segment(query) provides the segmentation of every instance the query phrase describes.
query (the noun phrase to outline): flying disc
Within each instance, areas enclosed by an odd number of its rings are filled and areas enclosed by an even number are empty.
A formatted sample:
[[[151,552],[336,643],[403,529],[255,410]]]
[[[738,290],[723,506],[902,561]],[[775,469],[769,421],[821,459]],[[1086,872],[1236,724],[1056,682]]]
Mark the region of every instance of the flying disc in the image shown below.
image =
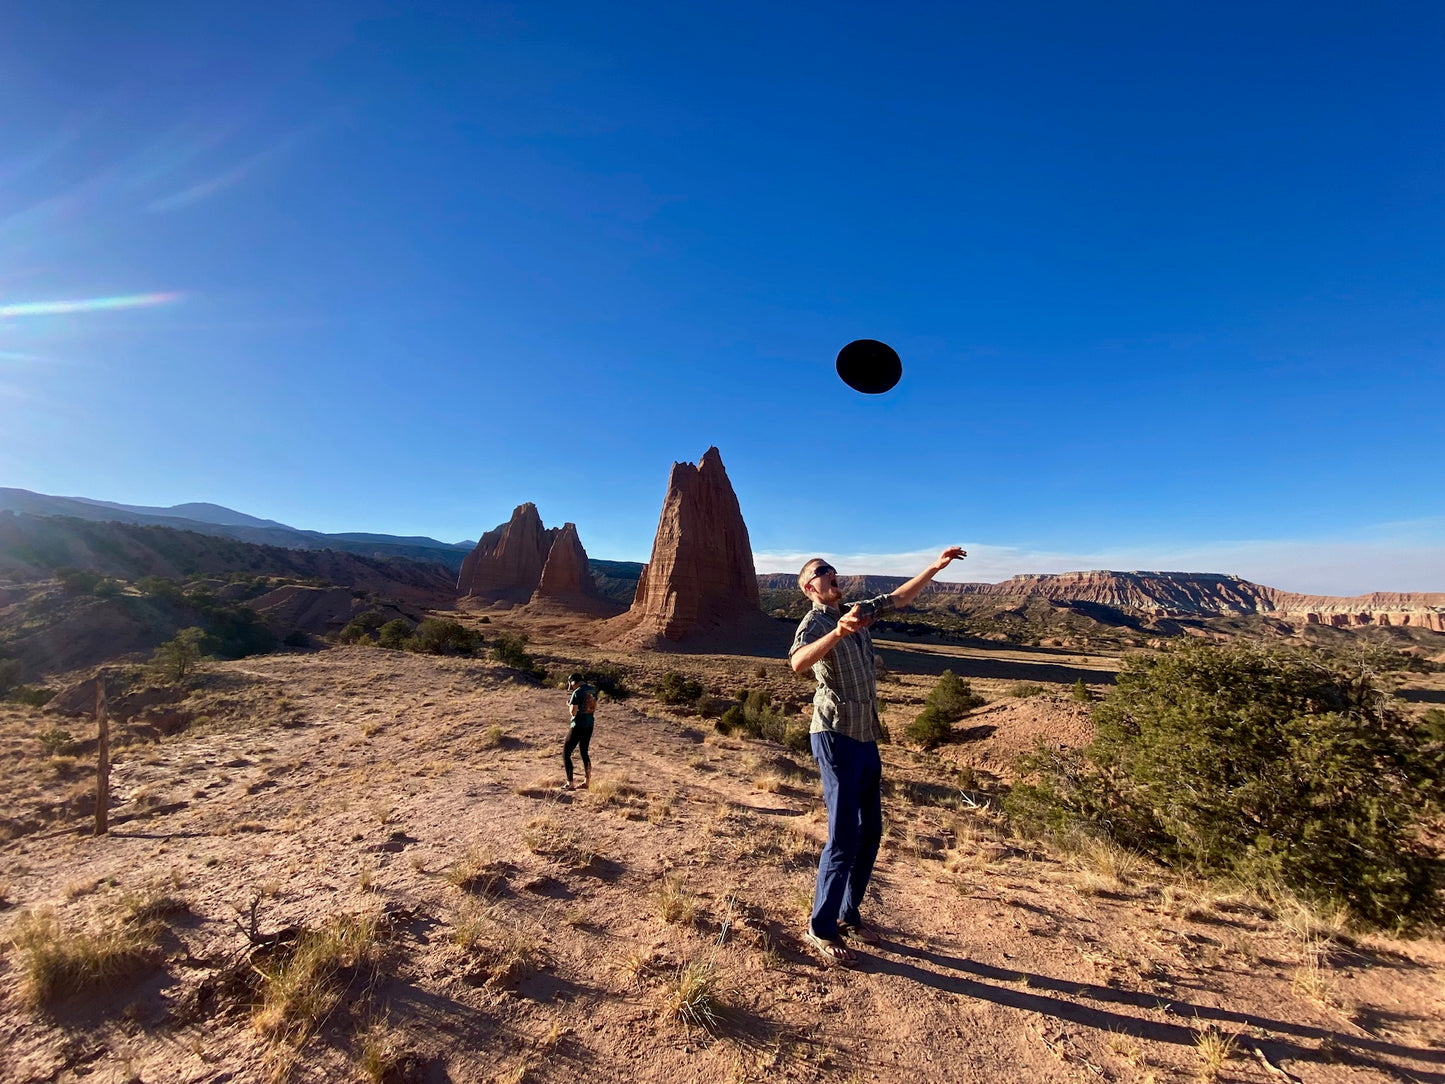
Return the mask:
[[[898,354],[887,344],[871,339],[860,339],[849,343],[841,349],[837,357],[836,367],[839,377],[853,389],[866,394],[879,394],[887,392],[899,382],[902,374],[901,361]]]

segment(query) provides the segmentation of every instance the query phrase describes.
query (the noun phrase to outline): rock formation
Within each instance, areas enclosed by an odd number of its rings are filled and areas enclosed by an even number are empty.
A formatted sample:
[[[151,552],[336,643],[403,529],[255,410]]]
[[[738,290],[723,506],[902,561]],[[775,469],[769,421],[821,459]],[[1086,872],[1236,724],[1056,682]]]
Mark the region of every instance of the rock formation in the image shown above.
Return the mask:
[[[598,597],[585,552],[573,523],[560,528],[545,528],[535,505],[529,502],[518,506],[507,523],[485,533],[463,564],[457,585],[458,597],[482,603],[522,603],[545,600],[567,603],[580,602]]]
[[[697,465],[675,462],[671,472],[650,560],[641,574],[632,608],[615,622],[616,630],[636,642],[726,637],[738,633],[755,634],[765,621],[760,612],[758,585],[747,528],[717,448],[709,448]]]
[[[548,554],[558,533],[558,529],[545,530],[536,506],[528,502],[518,506],[507,523],[483,534],[476,547],[465,559],[457,583],[458,595],[488,602],[526,602],[537,589]]]
[[[568,522],[563,526],[550,547],[533,599],[551,599],[564,601],[596,598],[597,592],[589,567],[587,554],[581,544],[574,523]]]

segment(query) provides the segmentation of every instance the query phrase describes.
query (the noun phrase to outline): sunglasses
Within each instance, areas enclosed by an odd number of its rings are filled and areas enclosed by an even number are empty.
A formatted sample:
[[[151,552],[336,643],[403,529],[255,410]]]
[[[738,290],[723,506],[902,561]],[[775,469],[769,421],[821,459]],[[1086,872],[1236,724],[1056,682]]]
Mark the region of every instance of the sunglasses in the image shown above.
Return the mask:
[[[808,578],[807,583],[820,576],[828,574],[836,574],[837,569],[827,564],[823,564],[816,567],[814,571]]]

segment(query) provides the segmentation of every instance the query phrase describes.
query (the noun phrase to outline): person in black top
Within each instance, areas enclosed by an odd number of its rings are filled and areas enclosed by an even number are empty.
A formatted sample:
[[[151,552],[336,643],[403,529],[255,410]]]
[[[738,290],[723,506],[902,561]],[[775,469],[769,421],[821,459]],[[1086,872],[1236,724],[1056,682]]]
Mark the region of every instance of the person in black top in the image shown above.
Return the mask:
[[[590,782],[590,765],[589,746],[593,731],[596,700],[596,691],[584,681],[582,673],[573,673],[569,678],[568,687],[570,694],[568,703],[571,720],[563,755],[566,778],[565,789],[586,789]],[[574,785],[572,755],[574,748],[580,753],[584,776],[580,786]]]

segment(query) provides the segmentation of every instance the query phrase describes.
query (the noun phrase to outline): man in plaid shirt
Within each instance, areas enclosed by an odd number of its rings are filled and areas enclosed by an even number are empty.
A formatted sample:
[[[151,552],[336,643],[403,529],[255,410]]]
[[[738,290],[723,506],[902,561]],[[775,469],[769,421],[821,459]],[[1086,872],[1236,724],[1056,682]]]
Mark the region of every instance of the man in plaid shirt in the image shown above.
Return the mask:
[[[876,944],[878,936],[859,914],[881,839],[881,763],[877,743],[883,732],[877,709],[875,651],[868,629],[877,614],[908,605],[939,572],[967,554],[959,547],[949,547],[932,565],[891,593],[858,604],[844,615],[836,569],[819,557],[806,562],[797,581],[814,606],[798,627],[788,660],[795,673],[811,669],[817,681],[810,738],[821,775],[828,818],[828,839],[820,857],[813,909],[806,934],[807,940],[830,960],[846,963],[854,958],[842,937]]]

